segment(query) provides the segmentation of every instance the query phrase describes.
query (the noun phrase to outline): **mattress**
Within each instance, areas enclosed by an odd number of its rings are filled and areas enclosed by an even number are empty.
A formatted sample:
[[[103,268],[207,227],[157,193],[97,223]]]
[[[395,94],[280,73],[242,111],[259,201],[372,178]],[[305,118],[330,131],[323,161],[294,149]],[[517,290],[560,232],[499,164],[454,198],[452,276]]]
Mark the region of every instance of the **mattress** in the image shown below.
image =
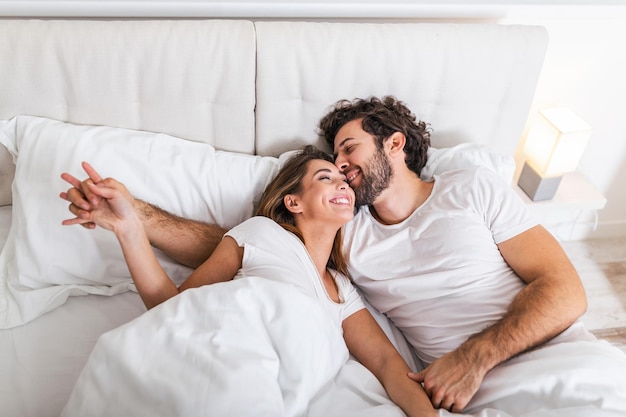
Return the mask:
[[[0,403],[0,417],[58,417],[98,337],[103,333],[131,320],[146,311],[137,293],[129,292],[114,297],[92,296],[71,297],[66,304],[40,317],[27,325],[7,330],[0,330],[0,356],[4,358],[14,358],[14,361],[0,361],[0,391],[2,399]],[[11,206],[2,206],[0,210],[0,247],[3,247],[9,230],[11,218]]]

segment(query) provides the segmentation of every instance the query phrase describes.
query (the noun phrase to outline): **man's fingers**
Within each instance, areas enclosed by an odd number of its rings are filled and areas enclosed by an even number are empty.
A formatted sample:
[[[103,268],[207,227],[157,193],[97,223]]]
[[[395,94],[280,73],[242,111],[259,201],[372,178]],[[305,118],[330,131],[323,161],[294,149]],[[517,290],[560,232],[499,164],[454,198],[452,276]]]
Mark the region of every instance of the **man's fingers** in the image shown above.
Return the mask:
[[[59,195],[60,198],[71,203],[78,209],[88,210],[90,207],[89,203],[86,198],[82,191],[76,188],[72,188],[65,192],[61,192]],[[72,211],[71,206],[70,207],[70,211]]]
[[[87,174],[92,180],[96,184],[102,181],[103,179],[101,175],[87,162],[82,162],[82,166],[84,170]]]
[[[66,226],[75,225],[81,225],[90,229],[95,227],[95,223],[78,218],[73,218],[71,219],[67,219],[62,221],[62,225]]]
[[[442,401],[439,408],[442,408],[451,412],[454,406],[454,403],[448,402],[448,400],[444,399],[444,401]]]
[[[75,225],[80,225],[88,229],[94,229],[97,225],[91,221],[91,213],[87,210],[83,210],[74,204],[69,204],[69,211],[77,217],[69,219],[62,220],[62,225],[66,226]]]
[[[422,383],[424,380],[424,376],[423,371],[418,373],[410,372],[408,373],[408,377],[414,381]]]
[[[81,208],[72,203],[68,206],[68,210],[73,214],[75,215],[77,219],[88,220],[90,219],[91,214],[89,210]]]

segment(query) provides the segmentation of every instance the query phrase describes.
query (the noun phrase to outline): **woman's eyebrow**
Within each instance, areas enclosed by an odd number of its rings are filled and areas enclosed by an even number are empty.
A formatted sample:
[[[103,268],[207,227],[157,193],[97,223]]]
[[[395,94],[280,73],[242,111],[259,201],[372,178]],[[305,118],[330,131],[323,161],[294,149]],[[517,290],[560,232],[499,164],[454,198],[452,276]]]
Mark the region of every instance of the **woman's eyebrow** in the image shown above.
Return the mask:
[[[332,170],[328,168],[321,168],[319,169],[313,174],[316,175],[322,172],[332,173]]]

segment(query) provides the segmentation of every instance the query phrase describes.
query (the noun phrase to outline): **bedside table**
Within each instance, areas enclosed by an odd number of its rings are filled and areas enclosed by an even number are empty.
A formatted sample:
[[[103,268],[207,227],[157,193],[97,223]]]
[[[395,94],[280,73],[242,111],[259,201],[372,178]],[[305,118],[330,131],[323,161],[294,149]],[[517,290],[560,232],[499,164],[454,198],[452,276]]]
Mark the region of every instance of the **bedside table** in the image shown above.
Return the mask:
[[[560,240],[575,240],[583,238],[589,230],[594,230],[597,223],[597,211],[604,208],[607,201],[603,194],[579,172],[571,172],[564,175],[553,199],[541,201],[532,201],[516,183],[512,186],[523,201],[527,204],[531,214],[553,234]]]

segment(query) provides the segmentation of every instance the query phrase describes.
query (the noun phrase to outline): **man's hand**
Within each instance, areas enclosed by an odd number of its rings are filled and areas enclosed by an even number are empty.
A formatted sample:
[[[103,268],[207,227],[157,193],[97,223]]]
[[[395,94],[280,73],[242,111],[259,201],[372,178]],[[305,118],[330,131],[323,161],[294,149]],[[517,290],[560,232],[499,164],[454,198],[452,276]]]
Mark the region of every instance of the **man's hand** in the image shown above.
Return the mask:
[[[83,161],[82,166],[89,177],[82,181],[67,173],[62,173],[61,178],[73,186],[65,192],[61,192],[60,197],[70,203],[68,210],[77,217],[65,220],[61,223],[64,225],[70,225],[79,224],[86,228],[92,229],[96,227],[95,223],[90,220],[90,212],[98,206],[102,199],[91,192],[88,186],[89,183],[93,184],[101,182],[102,178],[92,166]]]
[[[66,192],[60,194],[61,198],[70,202],[69,210],[77,217],[62,221],[62,225],[71,225],[78,224],[91,229],[95,227],[97,223],[101,226],[111,230],[117,222],[134,214],[133,209],[134,198],[128,191],[124,185],[111,178],[103,179],[99,173],[87,162],[83,162],[82,166],[89,177],[82,182],[68,173],[64,173],[60,176],[73,187]]]
[[[410,378],[423,384],[425,390],[435,408],[442,408],[455,413],[461,413],[478,390],[486,373],[479,365],[478,361],[465,355],[462,347],[445,355],[431,363],[426,369],[418,373],[409,373]]]

